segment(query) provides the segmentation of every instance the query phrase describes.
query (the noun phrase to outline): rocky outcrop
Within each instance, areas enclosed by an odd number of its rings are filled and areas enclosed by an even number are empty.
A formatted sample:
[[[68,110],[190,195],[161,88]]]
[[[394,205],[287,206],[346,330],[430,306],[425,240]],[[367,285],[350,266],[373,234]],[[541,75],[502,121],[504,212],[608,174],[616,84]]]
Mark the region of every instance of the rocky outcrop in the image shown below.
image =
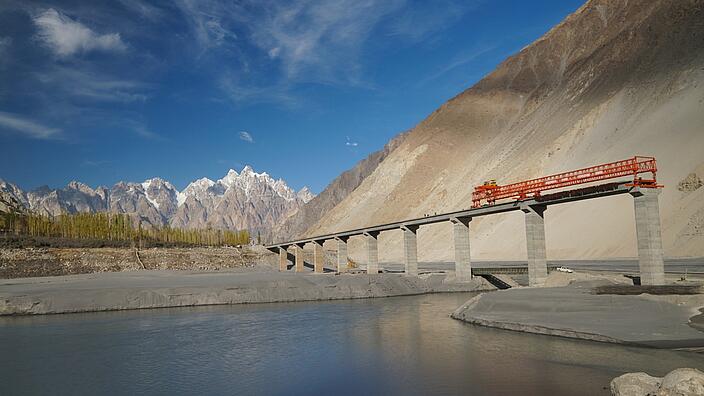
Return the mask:
[[[19,213],[25,211],[27,205],[26,198],[21,190],[15,186],[0,179],[0,213]]]
[[[704,395],[704,373],[696,369],[688,368],[683,368],[672,371],[663,378],[653,377],[645,373],[631,373],[625,374],[612,380],[610,387],[612,395],[617,396],[641,396],[645,395],[660,396],[687,396]]]
[[[617,396],[632,396],[655,395],[659,388],[662,380],[662,378],[653,377],[645,373],[640,372],[638,373],[628,373],[616,378],[611,382],[610,387],[612,395]]]
[[[379,165],[403,140],[405,134],[400,134],[389,142],[382,150],[373,153],[361,161],[353,168],[343,173],[334,180],[317,196],[313,198],[295,214],[287,219],[275,232],[275,237],[279,240],[295,239],[302,235],[326,213],[338,204],[354,191]]]
[[[704,208],[704,188],[684,194],[676,186],[704,161],[704,114],[702,107],[704,80],[704,2],[688,0],[591,0],[550,31],[498,66],[495,70],[472,87],[449,100],[408,133],[401,142],[351,193],[317,220],[305,233],[317,235],[419,217],[427,213],[456,211],[470,208],[472,188],[491,178],[504,184],[641,155],[657,156],[659,170],[658,181],[666,186],[660,198],[665,254],[673,256],[704,256],[704,234],[686,232],[689,220]],[[554,259],[636,256],[636,247],[632,201],[626,196],[551,208],[546,216],[548,256]],[[525,259],[522,216],[504,215],[473,220],[473,256],[477,259]],[[450,226],[427,226],[418,244],[425,260],[453,260],[453,251],[446,246],[452,239]],[[401,233],[387,233],[380,261],[400,261],[402,257]],[[352,240],[350,250],[353,259],[361,259],[362,249]],[[575,224],[580,224],[579,237],[575,238]]]
[[[691,173],[680,182],[679,182],[677,186],[678,190],[685,193],[689,193],[695,191],[700,188],[704,184],[699,176],[695,173]]]

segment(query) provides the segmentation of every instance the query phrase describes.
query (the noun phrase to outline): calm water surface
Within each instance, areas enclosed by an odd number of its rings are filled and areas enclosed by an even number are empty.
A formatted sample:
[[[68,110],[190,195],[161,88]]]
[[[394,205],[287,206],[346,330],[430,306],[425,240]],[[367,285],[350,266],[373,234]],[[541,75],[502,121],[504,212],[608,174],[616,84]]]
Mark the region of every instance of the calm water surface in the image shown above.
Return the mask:
[[[609,394],[605,389],[613,377],[629,371],[646,371],[653,375],[662,375],[676,367],[696,367],[704,370],[704,355],[691,353],[627,347],[533,335],[476,327],[450,319],[448,314],[472,296],[466,293],[351,301],[193,308],[10,318],[0,318],[0,395],[27,394],[286,394],[492,394],[537,395],[560,394],[590,395]]]

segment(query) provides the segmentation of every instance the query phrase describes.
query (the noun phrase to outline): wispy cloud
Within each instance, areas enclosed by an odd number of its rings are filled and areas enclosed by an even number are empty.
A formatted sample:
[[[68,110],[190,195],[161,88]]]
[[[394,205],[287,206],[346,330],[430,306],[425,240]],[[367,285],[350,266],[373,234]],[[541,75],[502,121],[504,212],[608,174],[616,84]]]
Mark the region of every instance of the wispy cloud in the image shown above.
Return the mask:
[[[237,19],[237,16],[243,13],[242,9],[234,3],[215,0],[179,0],[174,3],[186,18],[193,31],[197,42],[203,52],[219,47],[238,37],[234,30],[230,28],[233,18]]]
[[[132,125],[132,130],[139,136],[146,139],[160,140],[162,137],[148,128],[144,125],[139,123],[136,123]]]
[[[403,6],[404,0],[333,0],[320,3],[306,1],[280,2],[267,2],[265,16],[249,26],[252,43],[274,60],[278,61],[286,79],[295,82],[304,82],[308,81],[330,83],[355,84],[360,83],[359,68],[359,55],[363,44],[380,21]]]
[[[360,144],[358,142],[354,141],[351,140],[349,136],[347,136],[345,146],[350,147],[356,147]]]
[[[458,55],[448,64],[442,67],[426,77],[416,82],[416,86],[420,87],[431,81],[435,80],[449,72],[470,63],[485,54],[495,49],[496,45],[492,44],[483,46],[483,47],[470,50]]]
[[[57,128],[52,128],[14,114],[4,112],[0,112],[0,129],[8,129],[22,134],[27,137],[37,139],[49,139],[58,137],[61,132],[61,130]]]
[[[218,82],[218,86],[222,91],[232,102],[239,103],[246,103],[250,104],[266,102],[271,103],[276,103],[293,108],[297,106],[297,102],[290,93],[290,84],[283,80],[268,84],[260,84],[256,82],[243,82],[241,77],[236,73],[230,73],[222,76]]]
[[[254,143],[254,139],[252,135],[248,132],[246,131],[243,131],[239,132],[239,138],[244,141],[250,143]]]
[[[146,19],[154,21],[159,19],[163,17],[163,13],[162,10],[147,2],[139,0],[119,0],[119,2],[127,9],[137,14]]]
[[[0,37],[0,55],[5,56],[5,54],[8,50],[12,42],[12,38],[10,37]]]
[[[148,87],[144,84],[136,81],[120,79],[108,76],[96,71],[84,70],[62,67],[55,67],[46,72],[37,74],[38,80],[46,86],[51,87],[59,91],[64,95],[89,99],[93,101],[118,102],[136,102],[144,101],[148,98],[144,90]]]
[[[482,0],[467,0],[463,1],[449,0],[438,0],[430,2],[415,2],[409,7],[403,7],[389,22],[389,34],[399,36],[412,41],[418,41],[437,31],[453,25],[457,21],[469,10],[477,6]]]
[[[10,48],[12,44],[12,37],[0,37],[0,70],[5,68],[6,65],[10,64],[11,61]],[[4,89],[0,87],[0,96],[2,96]]]
[[[82,166],[87,167],[98,167],[112,163],[110,162],[112,161],[102,160],[85,160],[82,162]]]
[[[248,1],[234,3],[220,0],[179,0],[175,3],[190,25],[193,36],[200,47],[199,55],[208,54],[204,58],[227,67],[220,67],[219,86],[233,102],[274,102],[286,105],[296,104],[295,93],[299,85],[310,83],[358,87],[374,87],[373,79],[365,75],[368,64],[365,52],[379,43],[371,42],[371,37],[378,35],[390,37],[396,45],[423,42],[431,35],[450,26],[477,1],[441,0],[440,5],[427,5],[409,0],[330,0],[323,2],[304,0],[294,0],[283,2],[272,0]]]
[[[50,8],[35,16],[33,20],[39,30],[37,36],[38,39],[60,57],[65,57],[73,55],[80,52],[88,52],[96,50],[103,51],[123,51],[127,48],[121,38],[119,33],[99,34],[79,22],[73,20],[67,16],[52,8]]]
[[[226,165],[230,167],[231,168],[241,169],[245,167],[245,164],[241,162],[236,160],[226,159],[219,159],[215,162],[220,165]]]

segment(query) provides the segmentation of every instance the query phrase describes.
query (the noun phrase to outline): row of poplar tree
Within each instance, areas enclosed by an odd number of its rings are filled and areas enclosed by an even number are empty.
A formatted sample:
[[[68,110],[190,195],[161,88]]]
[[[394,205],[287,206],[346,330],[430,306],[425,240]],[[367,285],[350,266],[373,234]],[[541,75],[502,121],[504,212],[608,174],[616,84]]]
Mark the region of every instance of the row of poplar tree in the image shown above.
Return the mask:
[[[247,230],[238,231],[203,229],[185,229],[165,227],[142,227],[141,222],[135,227],[129,216],[125,214],[103,213],[88,213],[66,214],[51,217],[42,215],[17,213],[2,213],[0,217],[0,229],[7,233],[37,237],[57,237],[73,239],[85,239],[115,241],[122,241],[157,242],[169,244],[180,244],[206,246],[231,246],[249,244],[250,236]]]

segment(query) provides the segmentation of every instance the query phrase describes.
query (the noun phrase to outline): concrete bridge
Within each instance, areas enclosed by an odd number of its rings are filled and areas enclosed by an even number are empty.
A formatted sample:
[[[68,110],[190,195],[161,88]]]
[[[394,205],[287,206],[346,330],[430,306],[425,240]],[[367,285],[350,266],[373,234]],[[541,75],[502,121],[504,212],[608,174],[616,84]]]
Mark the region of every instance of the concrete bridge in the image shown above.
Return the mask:
[[[470,256],[470,224],[473,218],[514,211],[522,211],[525,216],[529,284],[534,287],[544,284],[548,273],[545,242],[545,229],[544,216],[549,207],[560,204],[629,193],[634,199],[639,265],[642,285],[664,285],[664,264],[661,234],[658,196],[660,189],[638,187],[625,181],[559,192],[523,200],[503,203],[449,213],[368,227],[265,246],[269,250],[279,254],[281,272],[288,269],[289,249],[294,248],[293,259],[296,273],[304,271],[304,245],[313,244],[313,266],[316,273],[325,272],[323,257],[323,243],[330,240],[337,241],[337,270],[342,273],[348,262],[347,242],[351,238],[364,238],[366,242],[366,256],[367,274],[377,274],[380,270],[378,258],[378,237],[381,232],[401,231],[403,235],[405,273],[415,277],[418,273],[417,246],[417,232],[420,227],[431,224],[449,222],[453,224],[456,280],[467,281],[472,278],[472,266]]]

